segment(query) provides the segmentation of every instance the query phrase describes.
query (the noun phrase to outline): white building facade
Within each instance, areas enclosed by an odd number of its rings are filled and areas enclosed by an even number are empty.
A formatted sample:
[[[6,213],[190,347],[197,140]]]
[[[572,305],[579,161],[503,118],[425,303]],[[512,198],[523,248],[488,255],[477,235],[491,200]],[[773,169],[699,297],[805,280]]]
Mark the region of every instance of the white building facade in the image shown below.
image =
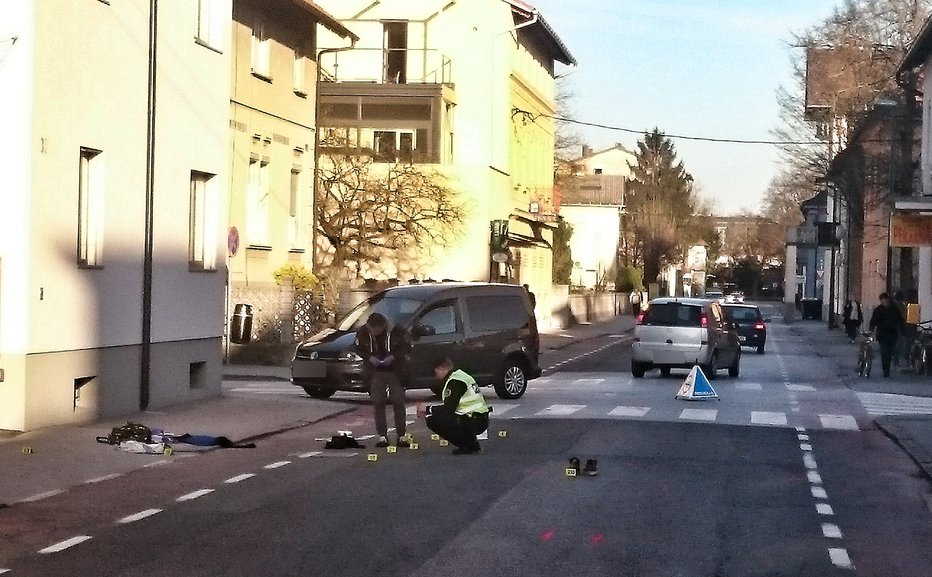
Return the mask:
[[[91,0],[44,0],[40,2],[7,2],[0,5],[0,85],[6,87],[0,99],[0,123],[8,132],[0,147],[0,171],[4,192],[0,200],[0,429],[27,430],[168,405],[219,394],[225,278],[225,192],[228,188],[230,99],[229,38],[232,0],[206,0],[158,3],[158,14],[150,14],[150,3]]]

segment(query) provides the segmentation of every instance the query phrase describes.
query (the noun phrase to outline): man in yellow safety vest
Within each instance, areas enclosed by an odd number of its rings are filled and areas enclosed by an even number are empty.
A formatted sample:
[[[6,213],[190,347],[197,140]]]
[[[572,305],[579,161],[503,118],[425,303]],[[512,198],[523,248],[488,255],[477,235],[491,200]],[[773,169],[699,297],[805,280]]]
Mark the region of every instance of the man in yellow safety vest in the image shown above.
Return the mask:
[[[490,408],[487,404],[474,378],[464,371],[455,368],[450,358],[443,357],[434,362],[433,368],[435,376],[444,384],[441,396],[443,404],[430,407],[426,409],[426,424],[429,429],[455,446],[453,454],[458,455],[479,453],[482,449],[476,437],[488,428]]]

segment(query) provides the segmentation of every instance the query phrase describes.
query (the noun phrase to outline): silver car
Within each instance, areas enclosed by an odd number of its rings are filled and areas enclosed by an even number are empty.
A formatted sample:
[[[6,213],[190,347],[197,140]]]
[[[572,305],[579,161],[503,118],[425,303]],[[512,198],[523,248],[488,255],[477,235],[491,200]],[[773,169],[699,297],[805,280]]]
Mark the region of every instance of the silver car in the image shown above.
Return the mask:
[[[736,378],[739,374],[741,350],[738,336],[733,325],[726,317],[718,301],[695,298],[660,298],[650,301],[646,309],[639,317],[634,332],[634,343],[632,347],[631,372],[634,377],[641,378],[650,369],[659,368],[662,375],[667,376],[673,368],[691,369],[695,365],[699,365],[708,378],[714,379],[718,370],[727,368],[729,375]]]

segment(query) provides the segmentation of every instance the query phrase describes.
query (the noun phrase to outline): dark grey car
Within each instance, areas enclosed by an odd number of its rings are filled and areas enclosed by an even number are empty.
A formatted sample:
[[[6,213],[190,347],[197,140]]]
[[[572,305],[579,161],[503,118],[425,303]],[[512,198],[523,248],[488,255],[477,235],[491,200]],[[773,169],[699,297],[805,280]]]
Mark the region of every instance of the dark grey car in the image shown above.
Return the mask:
[[[527,292],[521,286],[483,283],[431,283],[394,287],[377,293],[356,307],[332,329],[328,329],[299,344],[292,362],[292,382],[315,398],[327,398],[338,390],[364,392],[362,359],[354,351],[355,332],[373,312],[378,312],[409,331],[412,338],[411,370],[406,389],[428,388],[439,394],[440,389],[430,365],[438,356],[448,356],[457,365],[473,375],[481,386],[493,386],[499,398],[513,399],[524,395],[529,380],[539,377],[539,333]]]

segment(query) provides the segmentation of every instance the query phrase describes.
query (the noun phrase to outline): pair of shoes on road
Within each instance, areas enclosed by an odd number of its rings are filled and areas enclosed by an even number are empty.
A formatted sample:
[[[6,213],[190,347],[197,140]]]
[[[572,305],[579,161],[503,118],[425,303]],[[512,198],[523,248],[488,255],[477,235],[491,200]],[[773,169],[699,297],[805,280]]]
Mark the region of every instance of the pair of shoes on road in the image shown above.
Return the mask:
[[[580,469],[580,460],[573,456],[569,461],[569,468],[575,470],[577,475],[581,473],[590,476],[598,475],[597,460],[593,459],[587,459],[584,466]]]
[[[378,438],[378,440],[375,445],[378,448],[383,448],[388,447],[390,443],[389,442],[386,436],[383,435]]]
[[[452,455],[461,455],[478,454],[482,452],[481,446],[477,442],[476,445],[471,447],[458,447],[452,450]]]
[[[411,444],[407,436],[399,436],[395,445],[400,448],[410,448]]]

